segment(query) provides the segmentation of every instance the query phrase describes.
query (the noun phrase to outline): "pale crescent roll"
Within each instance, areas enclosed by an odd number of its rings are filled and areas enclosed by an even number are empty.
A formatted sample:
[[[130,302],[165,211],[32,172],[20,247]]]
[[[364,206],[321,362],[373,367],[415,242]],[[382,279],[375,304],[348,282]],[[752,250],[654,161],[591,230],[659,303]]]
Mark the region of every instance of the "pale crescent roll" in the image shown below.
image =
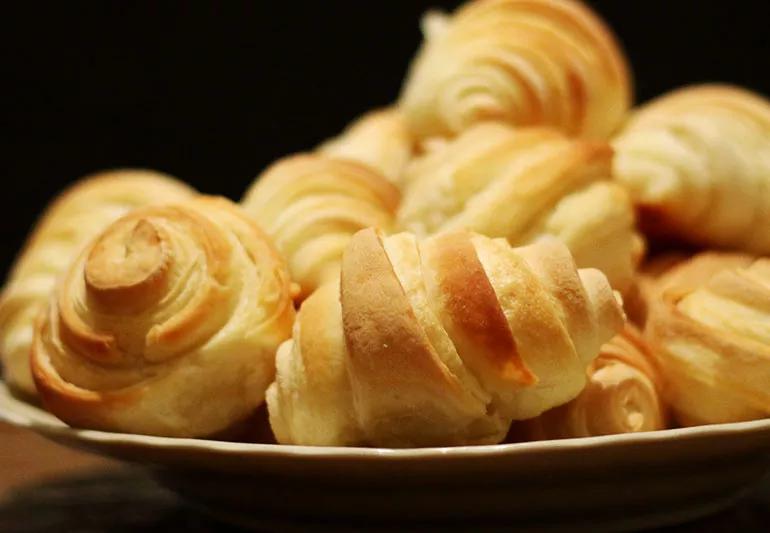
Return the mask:
[[[624,292],[631,284],[634,270],[643,253],[643,241],[636,232],[633,206],[625,190],[611,179],[612,148],[606,143],[570,139],[553,130],[538,128],[515,129],[500,123],[483,123],[474,126],[447,144],[437,147],[411,163],[405,175],[405,192],[398,214],[398,222],[405,228],[421,236],[458,229],[467,229],[493,237],[505,237],[513,245],[527,244],[546,235],[557,236],[569,247],[579,267],[595,267],[603,271],[615,288]]]
[[[646,321],[648,307],[651,300],[655,298],[659,288],[662,286],[668,272],[689,257],[686,253],[679,251],[671,251],[658,254],[648,258],[640,264],[637,270],[631,288],[624,295],[624,309],[628,319],[638,327],[643,328]]]
[[[627,186],[640,210],[643,228],[656,236],[701,245],[763,254],[770,252],[770,232],[756,230],[770,225],[770,101],[747,90],[723,85],[704,85],[684,88],[665,95],[641,107],[613,142],[616,152],[614,171],[616,178]]]
[[[15,263],[0,297],[0,356],[4,369],[4,378],[11,387],[29,396],[36,394],[29,368],[29,353],[32,342],[34,321],[45,305],[56,281],[86,243],[110,223],[132,209],[141,206],[182,200],[193,196],[196,191],[165,174],[149,170],[123,169],[95,174],[79,181],[60,194],[45,210],[36,224]]]
[[[115,221],[87,246],[65,273],[36,329],[32,353],[32,371],[43,404],[54,414],[72,426],[101,430],[176,437],[200,437],[219,433],[249,418],[262,403],[267,386],[273,380],[275,350],[290,334],[294,314],[288,275],[283,261],[261,230],[231,202],[222,198],[200,197],[180,204],[140,208]]]
[[[400,183],[404,169],[415,151],[415,142],[399,110],[394,107],[369,111],[348,126],[340,135],[325,142],[318,148],[318,152],[331,157],[354,160],[368,165],[379,172],[396,185]]]
[[[659,369],[640,333],[632,325],[626,325],[624,330],[602,346],[599,355],[589,366],[587,372],[588,380],[585,388],[574,400],[546,412],[536,418],[522,422],[514,431],[528,440],[537,440],[584,437],[659,430],[667,427],[666,406],[663,397],[663,382]]]
[[[586,382],[585,370],[603,343],[622,327],[624,318],[619,303],[603,274],[594,269],[577,269],[566,247],[554,239],[515,249],[505,241],[467,232],[444,233],[418,242],[413,234],[401,233],[386,238],[371,228],[357,232],[344,252],[340,282],[323,286],[302,304],[291,340],[283,344],[277,352],[277,375],[268,392],[268,406],[272,428],[279,443],[318,445],[427,446],[501,442],[512,420],[530,418],[577,396]]]
[[[680,251],[670,251],[653,257],[641,265],[636,274],[633,288],[624,298],[624,308],[629,319],[639,327],[644,328],[650,307],[655,300],[660,298],[663,290],[669,285],[674,285],[680,289],[687,286],[696,288],[709,279],[715,273],[732,265],[736,267],[744,266],[746,259],[746,255],[737,253],[717,252],[700,253],[698,258],[697,269],[686,267],[688,261],[693,258],[693,254]]]
[[[742,421],[763,418],[770,414],[770,287],[770,260],[732,255],[724,257],[721,269],[717,268],[721,258],[712,254],[703,254],[676,268],[676,281],[669,280],[661,295],[650,307],[645,333],[666,377],[668,399],[680,423],[688,425]],[[704,268],[709,275],[700,273]]]
[[[424,24],[425,40],[409,70],[400,96],[400,106],[411,129],[418,138],[451,137],[481,121],[500,120],[515,126],[545,125],[556,128],[571,136],[607,138],[619,127],[632,102],[632,81],[625,55],[606,24],[585,4],[571,0],[475,0],[467,2],[450,17],[430,13]]]
[[[392,229],[394,214],[400,198],[399,190],[378,172],[366,165],[349,160],[338,159],[317,154],[304,154],[287,157],[273,164],[258,177],[243,197],[241,204],[247,213],[273,238],[276,245],[287,260],[292,279],[301,286],[300,300],[322,284],[337,277],[342,253],[352,234],[365,227],[377,227],[387,231]]]

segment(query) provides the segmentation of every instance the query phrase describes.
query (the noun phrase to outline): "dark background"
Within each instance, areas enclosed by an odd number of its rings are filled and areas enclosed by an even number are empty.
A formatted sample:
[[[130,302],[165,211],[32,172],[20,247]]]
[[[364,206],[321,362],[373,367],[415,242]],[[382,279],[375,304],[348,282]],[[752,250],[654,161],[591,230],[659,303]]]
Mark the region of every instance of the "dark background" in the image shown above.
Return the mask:
[[[275,2],[253,1],[52,3],[23,2],[24,7],[0,7],[2,70],[1,89],[5,142],[0,273],[6,270],[39,211],[62,187],[84,174],[109,167],[138,166],[160,169],[184,179],[202,191],[238,198],[253,178],[267,164],[282,155],[311,148],[365,110],[394,101],[407,65],[419,43],[418,17],[428,6],[452,9],[461,2],[448,0],[340,1]],[[607,19],[625,45],[635,73],[638,102],[685,83],[720,80],[740,84],[770,94],[770,61],[765,1],[645,0],[597,0],[590,3]]]

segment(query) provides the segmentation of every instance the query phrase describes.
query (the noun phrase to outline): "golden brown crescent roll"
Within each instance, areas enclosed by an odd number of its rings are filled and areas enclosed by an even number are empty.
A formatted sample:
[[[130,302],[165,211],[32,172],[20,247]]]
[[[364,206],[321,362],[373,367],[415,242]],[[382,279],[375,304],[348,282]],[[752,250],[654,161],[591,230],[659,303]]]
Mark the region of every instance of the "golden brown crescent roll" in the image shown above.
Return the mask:
[[[140,206],[182,200],[193,196],[195,191],[167,175],[149,170],[126,169],[101,173],[82,179],[59,195],[46,209],[37,223],[12,269],[0,300],[0,358],[3,364],[5,380],[15,389],[29,395],[35,395],[35,390],[29,368],[29,353],[32,341],[34,321],[45,306],[56,280],[86,243],[111,222],[130,210]]]
[[[350,124],[339,136],[324,143],[317,150],[327,156],[354,160],[369,165],[398,186],[405,167],[413,155],[414,149],[414,140],[399,110],[393,107],[369,112]]]
[[[242,207],[272,238],[287,260],[292,279],[301,285],[300,298],[304,298],[324,282],[337,278],[342,252],[352,235],[361,228],[376,227],[390,231],[400,196],[397,188],[375,170],[361,163],[314,154],[304,154],[287,157],[273,164],[257,178],[242,200]]]
[[[570,139],[553,130],[537,128],[516,130],[500,123],[482,123],[471,128],[446,145],[437,147],[411,163],[405,175],[406,190],[397,216],[401,225],[420,236],[454,229],[468,229],[493,237],[506,237],[513,246],[527,244],[546,234],[559,237],[570,249],[579,267],[594,267],[602,270],[616,289],[624,291],[630,286],[635,267],[643,252],[643,242],[636,232],[633,207],[625,190],[611,180],[612,151],[608,144]]]
[[[199,437],[221,432],[251,416],[264,400],[265,390],[274,377],[274,353],[279,344],[289,336],[294,315],[288,275],[282,258],[259,228],[233,203],[222,198],[202,197],[178,204],[140,208],[115,221],[88,245],[64,275],[36,329],[32,353],[32,371],[42,402],[51,412],[72,426],[110,431],[178,437]]]
[[[688,425],[742,421],[766,417],[770,412],[770,276],[770,259],[755,259],[748,256],[703,254],[696,257],[676,269],[676,278],[670,278],[660,296],[651,305],[645,333],[666,377],[668,399],[680,423]]]
[[[585,388],[574,400],[546,412],[536,418],[519,423],[513,432],[529,440],[538,440],[596,436],[666,429],[666,409],[662,395],[662,378],[645,342],[638,331],[632,326],[627,324],[624,330],[602,346],[599,355],[589,366],[587,372],[588,380]]]
[[[617,129],[631,104],[632,84],[626,59],[617,41],[602,20],[583,3],[571,0],[470,0],[450,18],[433,13],[423,26],[426,39],[411,66],[402,91],[400,106],[410,127],[418,138],[451,137],[480,121],[499,120],[516,126],[545,125],[556,128],[572,136],[607,138]]]
[[[501,442],[512,420],[529,418],[575,397],[586,383],[585,368],[597,354],[600,346],[621,328],[625,317],[604,275],[596,269],[577,270],[566,247],[554,239],[515,249],[505,241],[467,232],[446,233],[419,241],[412,234],[402,233],[385,238],[371,228],[356,233],[344,253],[339,285],[326,284],[302,304],[292,337],[277,352],[277,375],[267,394],[271,424],[278,442],[313,445],[427,446]]]
[[[616,152],[614,171],[616,178],[627,186],[639,208],[644,229],[660,237],[703,245],[760,253],[770,253],[770,233],[755,230],[770,225],[770,102],[756,94],[739,88],[719,85],[704,85],[681,89],[650,102],[634,113],[626,127],[614,141]]]

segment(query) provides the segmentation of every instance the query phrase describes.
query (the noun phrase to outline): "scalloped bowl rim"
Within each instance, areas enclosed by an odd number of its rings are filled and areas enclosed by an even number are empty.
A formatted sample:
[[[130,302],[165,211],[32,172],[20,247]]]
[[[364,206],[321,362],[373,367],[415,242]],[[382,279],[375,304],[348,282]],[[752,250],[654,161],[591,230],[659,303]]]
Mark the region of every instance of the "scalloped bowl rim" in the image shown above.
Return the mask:
[[[444,457],[463,458],[527,453],[552,449],[577,449],[602,447],[623,444],[642,444],[652,442],[679,440],[705,436],[720,436],[739,435],[770,429],[770,419],[731,423],[716,424],[654,431],[603,436],[489,445],[477,445],[446,447],[405,448],[401,449],[357,447],[332,447],[219,441],[203,439],[162,437],[136,434],[118,433],[72,428],[56,419],[49,413],[12,395],[5,384],[0,381],[0,420],[15,426],[25,428],[52,437],[66,437],[86,443],[103,444],[127,444],[162,449],[178,449],[214,451],[224,454],[281,455],[289,457],[384,459],[419,459],[439,456]],[[33,419],[25,411],[33,413]]]

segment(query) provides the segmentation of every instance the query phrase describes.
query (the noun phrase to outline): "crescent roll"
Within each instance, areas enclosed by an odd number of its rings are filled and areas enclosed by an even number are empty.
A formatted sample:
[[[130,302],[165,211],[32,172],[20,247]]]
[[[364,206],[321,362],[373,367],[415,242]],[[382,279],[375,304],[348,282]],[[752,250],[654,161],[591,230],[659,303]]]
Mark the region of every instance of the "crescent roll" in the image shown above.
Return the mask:
[[[407,75],[400,99],[400,106],[411,129],[418,138],[451,137],[481,121],[498,120],[517,126],[545,125],[556,128],[571,136],[607,138],[619,127],[632,102],[632,84],[626,57],[606,24],[582,2],[569,0],[470,0],[449,18],[432,12],[423,25],[425,40]]]
[[[412,157],[414,150],[414,140],[399,110],[394,107],[368,112],[348,126],[339,136],[324,143],[318,149],[319,153],[336,158],[349,159],[369,165],[395,184],[399,184],[405,167]]]
[[[248,419],[264,400],[265,390],[274,377],[274,353],[279,344],[290,336],[294,314],[288,274],[282,259],[267,237],[235,204],[222,198],[202,197],[181,203],[137,209],[110,225],[82,251],[63,277],[37,325],[32,352],[32,372],[43,404],[54,414],[72,426],[109,431],[176,437],[200,437],[220,433]]]
[[[513,420],[533,417],[578,395],[586,383],[586,369],[604,343],[622,327],[624,317],[617,299],[602,273],[594,269],[577,269],[566,247],[552,238],[523,248],[511,248],[506,241],[468,232],[445,233],[419,241],[410,232],[384,237],[371,228],[354,235],[344,253],[340,281],[325,285],[302,304],[292,337],[277,352],[277,375],[266,396],[271,424],[279,443],[315,445],[431,446],[501,442]]]
[[[662,378],[645,342],[638,331],[632,325],[626,325],[625,329],[602,347],[598,356],[588,367],[586,387],[576,398],[568,403],[550,410],[536,418],[522,422],[514,431],[529,440],[539,440],[596,436],[666,429],[666,407],[663,399]]]
[[[658,293],[666,283],[671,272],[675,270],[678,265],[689,259],[691,255],[681,251],[670,251],[659,254],[644,261],[637,270],[632,286],[624,295],[624,308],[628,319],[638,327],[643,328],[645,323],[650,303],[656,298]]]
[[[140,206],[172,201],[179,201],[193,196],[196,192],[182,183],[164,174],[148,170],[125,169],[101,173],[82,179],[59,195],[46,209],[38,221],[11,270],[9,277],[0,297],[0,353],[6,382],[16,390],[32,397],[36,393],[29,367],[29,356],[35,320],[45,306],[56,280],[86,243],[111,222],[130,210]]]
[[[390,231],[400,196],[398,189],[378,172],[366,165],[348,160],[332,158],[316,154],[305,154],[287,157],[275,163],[259,176],[245,194],[241,204],[248,214],[273,238],[276,245],[286,258],[292,279],[301,286],[300,300],[326,281],[335,279],[339,274],[339,266],[343,250],[352,235],[361,228],[376,227]]]
[[[617,179],[627,186],[640,210],[643,229],[656,236],[701,245],[762,254],[770,253],[770,233],[755,229],[770,226],[770,102],[758,95],[740,88],[721,85],[703,85],[681,89],[652,101],[635,112],[627,125],[613,143],[617,153],[614,163],[614,172]]]
[[[702,254],[677,268],[676,279],[669,279],[661,295],[651,305],[645,332],[667,380],[668,399],[679,422],[684,425],[745,421],[766,417],[770,412],[770,266],[768,258],[754,259],[749,256]],[[704,269],[710,276],[700,273]],[[716,268],[721,261],[722,269]]]
[[[603,271],[616,289],[624,291],[630,286],[635,267],[643,252],[643,242],[636,232],[633,206],[624,188],[611,180],[612,150],[608,144],[570,139],[553,130],[537,128],[516,130],[500,123],[482,123],[471,128],[447,144],[437,147],[411,163],[405,175],[405,193],[398,215],[400,225],[420,236],[450,230],[467,229],[493,237],[505,237],[514,246],[529,243],[544,235],[556,236],[568,245],[579,267],[595,267]]]

